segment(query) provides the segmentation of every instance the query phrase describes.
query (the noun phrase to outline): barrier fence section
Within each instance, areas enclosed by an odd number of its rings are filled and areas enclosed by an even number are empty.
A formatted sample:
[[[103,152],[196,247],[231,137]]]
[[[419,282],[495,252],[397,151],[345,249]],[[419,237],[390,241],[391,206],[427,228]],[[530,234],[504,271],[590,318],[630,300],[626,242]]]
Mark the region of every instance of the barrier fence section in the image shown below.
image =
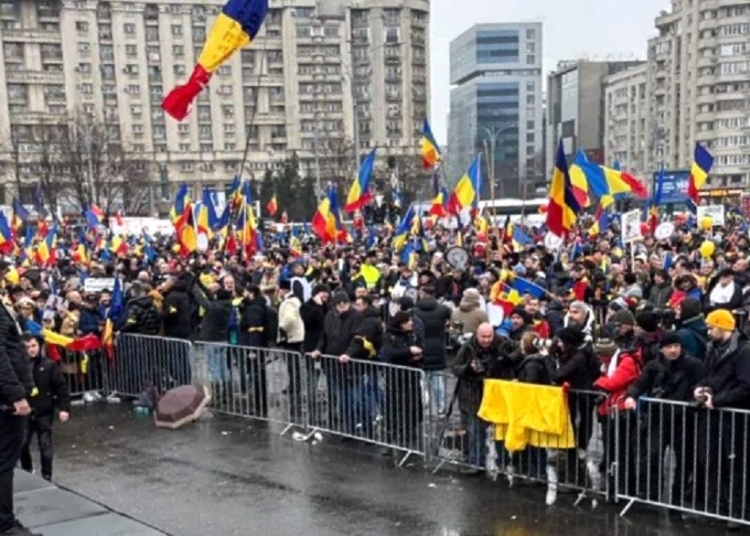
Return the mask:
[[[625,466],[617,471],[616,497],[629,501],[620,515],[625,515],[634,503],[639,502],[691,514],[750,525],[748,498],[748,480],[750,476],[750,465],[748,461],[748,438],[750,411],[734,409],[711,410],[699,405],[659,399],[643,398],[639,400],[638,411],[618,414],[617,461]]]
[[[573,444],[576,448],[562,449],[527,447],[524,451],[511,453],[506,450],[502,441],[496,441],[494,427],[477,416],[483,393],[483,380],[458,380],[450,374],[442,373],[451,397],[444,412],[432,402],[427,406],[432,415],[431,447],[430,454],[436,463],[435,472],[448,464],[476,472],[488,472],[495,478],[502,474],[511,486],[522,480],[547,484],[546,502],[553,505],[561,488],[580,491],[576,504],[588,496],[596,501],[600,496],[609,497],[611,487],[609,475],[612,462],[608,453],[615,450],[606,448],[607,440],[614,441],[614,417],[599,416],[597,409],[602,401],[602,393],[590,391],[571,391],[568,395],[568,404],[574,437],[563,436],[561,443]]]
[[[246,347],[220,343],[196,342],[194,357],[195,378],[198,383],[209,386],[212,394],[210,408],[221,413],[279,423],[286,425],[283,434],[293,426],[306,427],[307,404],[300,387],[306,379],[300,365],[302,357],[298,352],[277,348],[264,348]]]
[[[60,348],[60,368],[72,397],[79,397],[88,392],[108,390],[108,380],[106,359],[101,351],[89,352],[74,352]]]
[[[161,393],[178,386],[192,383],[194,379],[191,362],[193,355],[193,345],[190,341],[154,336],[120,333],[115,341],[115,359],[110,363],[103,357],[104,373],[106,377],[106,386],[108,390],[125,396],[138,397],[151,390]]]

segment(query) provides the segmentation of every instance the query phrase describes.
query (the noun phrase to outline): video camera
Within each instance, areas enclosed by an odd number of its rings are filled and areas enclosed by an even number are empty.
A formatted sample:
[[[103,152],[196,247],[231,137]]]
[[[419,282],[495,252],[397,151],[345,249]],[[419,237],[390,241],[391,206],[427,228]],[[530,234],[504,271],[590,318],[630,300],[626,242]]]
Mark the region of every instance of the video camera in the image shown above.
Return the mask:
[[[655,316],[661,327],[666,330],[671,330],[675,325],[677,320],[676,315],[676,310],[668,308],[664,309],[659,309],[655,308],[650,311],[655,315]]]

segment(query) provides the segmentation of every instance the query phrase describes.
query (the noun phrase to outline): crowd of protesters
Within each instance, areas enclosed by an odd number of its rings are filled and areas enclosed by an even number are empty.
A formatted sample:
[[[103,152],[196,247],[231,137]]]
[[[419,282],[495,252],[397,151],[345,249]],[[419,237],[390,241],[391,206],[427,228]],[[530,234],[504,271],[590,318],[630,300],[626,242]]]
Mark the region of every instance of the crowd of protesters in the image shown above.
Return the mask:
[[[358,243],[323,246],[311,238],[302,240],[302,251],[290,252],[287,236],[266,237],[267,250],[249,257],[224,255],[220,247],[184,258],[174,253],[170,239],[160,238],[153,259],[129,253],[108,261],[96,259],[82,265],[61,252],[54,266],[39,268],[2,264],[4,306],[1,317],[2,346],[34,325],[73,338],[89,335],[102,336],[108,317],[118,332],[264,349],[275,347],[305,355],[304,363],[286,360],[290,381],[285,390],[294,411],[307,388],[294,378],[327,376],[329,393],[327,411],[315,412],[321,422],[337,419],[348,435],[373,434],[370,416],[346,417],[348,405],[361,403],[358,397],[373,396],[391,434],[415,434],[423,420],[422,399],[429,399],[438,418],[446,418],[455,392],[466,440],[464,459],[473,474],[486,467],[486,424],[477,416],[484,379],[495,378],[570,388],[568,403],[575,426],[577,447],[568,461],[569,471],[578,472],[591,438],[602,428],[606,460],[617,462],[619,485],[629,493],[656,500],[663,493],[653,472],[669,446],[677,460],[670,501],[680,505],[697,490],[709,490],[712,508],[728,517],[746,519],[744,483],[750,475],[744,454],[747,421],[721,409],[750,409],[750,348],[743,328],[750,305],[750,242],[741,221],[706,233],[678,225],[673,236],[660,241],[651,236],[626,248],[617,241],[616,227],[595,239],[579,237],[561,252],[544,248],[542,231],[528,229],[534,243],[520,248],[501,228],[495,233],[470,232],[462,245],[470,257],[466,265],[452,267],[447,258],[454,232],[435,228],[425,234],[430,250],[403,260],[392,250],[387,231],[367,248]],[[17,357],[0,351],[0,405],[31,415],[21,463],[30,471],[29,441],[32,433],[38,434],[44,478],[52,477],[51,427],[55,408],[64,423],[71,408],[65,380],[81,376],[79,358],[48,343],[42,336],[26,334],[23,338],[34,375],[14,373]],[[332,380],[359,360],[384,362],[426,372],[424,386],[386,380],[384,398],[374,389],[352,389],[351,382]],[[242,358],[238,374],[251,416],[264,417],[269,414],[266,367]],[[487,312],[492,304],[508,301],[507,288],[518,277],[544,291],[523,294],[500,322]],[[87,293],[86,279],[113,278],[122,280],[123,305],[112,319],[112,289]],[[105,388],[99,377],[108,360],[102,351],[89,353],[87,371],[92,389]],[[210,358],[211,380],[220,386],[233,374],[223,352]],[[643,397],[690,404],[680,413],[651,411],[639,402]],[[175,367],[161,390],[191,381],[190,364]],[[408,431],[394,410],[396,398],[410,414]],[[626,444],[634,436],[653,438],[645,445]],[[714,244],[711,255],[702,255],[706,239]],[[30,396],[34,381],[41,396]],[[29,399],[30,411],[16,404]],[[602,464],[604,478],[615,476]]]

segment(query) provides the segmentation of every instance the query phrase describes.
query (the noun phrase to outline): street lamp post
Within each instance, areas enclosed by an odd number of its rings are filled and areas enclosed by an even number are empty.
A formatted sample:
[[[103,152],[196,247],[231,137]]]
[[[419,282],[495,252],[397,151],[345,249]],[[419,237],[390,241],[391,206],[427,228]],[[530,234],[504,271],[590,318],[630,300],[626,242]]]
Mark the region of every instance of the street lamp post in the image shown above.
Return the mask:
[[[483,127],[477,125],[477,128],[485,133],[489,139],[490,143],[490,151],[491,153],[488,158],[488,168],[490,176],[490,195],[493,201],[495,200],[495,156],[497,140],[504,132],[511,130],[517,127],[517,123],[516,123],[500,129]],[[504,197],[504,189],[501,184],[500,196]],[[495,213],[493,205],[493,215]]]

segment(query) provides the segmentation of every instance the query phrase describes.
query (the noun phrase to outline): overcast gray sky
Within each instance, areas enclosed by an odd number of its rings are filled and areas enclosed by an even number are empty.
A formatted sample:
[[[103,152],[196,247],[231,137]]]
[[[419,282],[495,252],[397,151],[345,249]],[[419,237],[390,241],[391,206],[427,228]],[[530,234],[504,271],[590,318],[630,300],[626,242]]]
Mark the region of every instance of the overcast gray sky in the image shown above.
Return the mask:
[[[585,56],[591,59],[605,60],[610,54],[613,59],[646,59],[647,39],[655,34],[654,19],[660,11],[670,6],[670,0],[431,0],[431,121],[436,138],[441,145],[446,143],[449,102],[449,42],[475,23],[542,21],[544,26],[544,76],[562,59],[573,59]]]

